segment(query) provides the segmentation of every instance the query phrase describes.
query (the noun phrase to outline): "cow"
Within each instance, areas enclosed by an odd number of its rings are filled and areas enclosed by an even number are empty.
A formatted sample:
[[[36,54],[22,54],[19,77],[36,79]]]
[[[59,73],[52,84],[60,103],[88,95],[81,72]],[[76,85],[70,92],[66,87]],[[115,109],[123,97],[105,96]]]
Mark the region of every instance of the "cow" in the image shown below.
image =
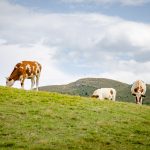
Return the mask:
[[[145,97],[146,89],[146,85],[143,81],[139,80],[138,80],[134,82],[131,88],[131,93],[134,97],[135,95],[135,100],[136,104],[142,104],[142,97]]]
[[[40,75],[42,67],[38,62],[34,61],[23,61],[18,63],[17,63],[14,68],[12,72],[9,77],[6,78],[6,86],[10,86],[9,87],[13,86],[13,85],[15,81],[20,80],[21,86],[23,90],[24,88],[24,83],[25,79],[31,79],[31,90],[32,90],[35,84],[35,77],[36,79],[36,89],[38,92],[38,87]]]
[[[113,88],[102,88],[95,90],[92,95],[93,98],[97,98],[101,100],[107,99],[110,100],[115,101],[116,97],[116,90]]]

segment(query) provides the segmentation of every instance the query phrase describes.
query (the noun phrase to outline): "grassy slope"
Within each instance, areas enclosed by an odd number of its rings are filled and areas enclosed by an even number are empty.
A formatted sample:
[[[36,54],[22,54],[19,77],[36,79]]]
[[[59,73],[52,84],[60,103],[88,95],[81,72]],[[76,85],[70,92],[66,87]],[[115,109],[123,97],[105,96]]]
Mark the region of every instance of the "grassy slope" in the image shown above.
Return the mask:
[[[150,146],[150,106],[140,106],[135,104],[129,103],[105,101],[99,101],[94,99],[75,96],[63,95],[55,93],[29,91],[19,90],[11,88],[0,87],[0,149],[51,149],[55,150],[70,149],[92,149],[96,150],[100,149],[123,150],[134,150],[138,149],[144,150],[148,150]]]

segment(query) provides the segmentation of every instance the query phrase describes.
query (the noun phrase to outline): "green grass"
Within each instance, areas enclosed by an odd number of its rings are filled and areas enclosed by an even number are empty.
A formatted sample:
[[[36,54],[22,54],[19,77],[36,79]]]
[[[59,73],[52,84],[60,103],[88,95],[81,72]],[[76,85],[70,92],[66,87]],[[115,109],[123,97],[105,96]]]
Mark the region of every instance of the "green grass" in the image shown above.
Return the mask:
[[[99,101],[94,99],[76,96],[65,95],[54,93],[30,91],[27,91],[4,87],[0,87],[0,149],[28,149],[35,150],[33,149],[65,150],[69,149],[80,150],[84,149],[87,150],[136,150],[146,150],[150,149],[150,106],[140,106],[135,104],[129,103],[106,101]]]

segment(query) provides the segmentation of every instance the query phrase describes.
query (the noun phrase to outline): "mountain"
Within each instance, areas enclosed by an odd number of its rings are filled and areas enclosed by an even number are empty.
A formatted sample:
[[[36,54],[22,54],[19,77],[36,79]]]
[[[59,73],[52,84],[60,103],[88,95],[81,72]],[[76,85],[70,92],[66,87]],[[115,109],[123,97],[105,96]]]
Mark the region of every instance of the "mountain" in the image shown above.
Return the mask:
[[[64,85],[53,85],[40,87],[39,90],[43,91],[56,92],[66,94],[75,95],[84,96],[88,97],[92,95],[93,91],[99,88],[115,88],[117,92],[116,100],[119,101],[130,102],[134,102],[134,98],[131,94],[130,89],[131,89],[131,85],[117,81],[109,79],[103,78],[83,78],[71,83]],[[146,97],[143,102],[145,104],[150,104],[150,85],[147,85],[147,90]]]

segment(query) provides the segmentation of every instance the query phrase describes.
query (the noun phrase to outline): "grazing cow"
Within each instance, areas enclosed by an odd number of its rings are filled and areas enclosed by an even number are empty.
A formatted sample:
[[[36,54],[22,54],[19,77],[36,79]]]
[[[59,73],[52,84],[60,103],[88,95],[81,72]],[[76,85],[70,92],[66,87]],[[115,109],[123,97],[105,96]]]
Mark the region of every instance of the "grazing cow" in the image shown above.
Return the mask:
[[[6,77],[6,85],[10,87],[13,86],[13,85],[16,80],[20,80],[21,84],[21,86],[24,90],[24,80],[27,79],[31,79],[31,88],[32,90],[35,84],[35,77],[36,79],[36,89],[38,92],[38,87],[40,75],[42,67],[41,66],[38,62],[34,61],[23,61],[17,64],[16,65],[14,68],[14,69],[11,74],[7,79]]]
[[[138,80],[134,82],[131,88],[131,94],[136,97],[135,100],[136,104],[142,104],[142,97],[145,97],[146,89],[146,85],[143,81],[139,80]]]
[[[98,89],[94,91],[92,96],[93,98],[97,98],[101,100],[106,99],[112,100],[115,101],[116,97],[116,90],[113,88],[100,88],[102,89]]]

